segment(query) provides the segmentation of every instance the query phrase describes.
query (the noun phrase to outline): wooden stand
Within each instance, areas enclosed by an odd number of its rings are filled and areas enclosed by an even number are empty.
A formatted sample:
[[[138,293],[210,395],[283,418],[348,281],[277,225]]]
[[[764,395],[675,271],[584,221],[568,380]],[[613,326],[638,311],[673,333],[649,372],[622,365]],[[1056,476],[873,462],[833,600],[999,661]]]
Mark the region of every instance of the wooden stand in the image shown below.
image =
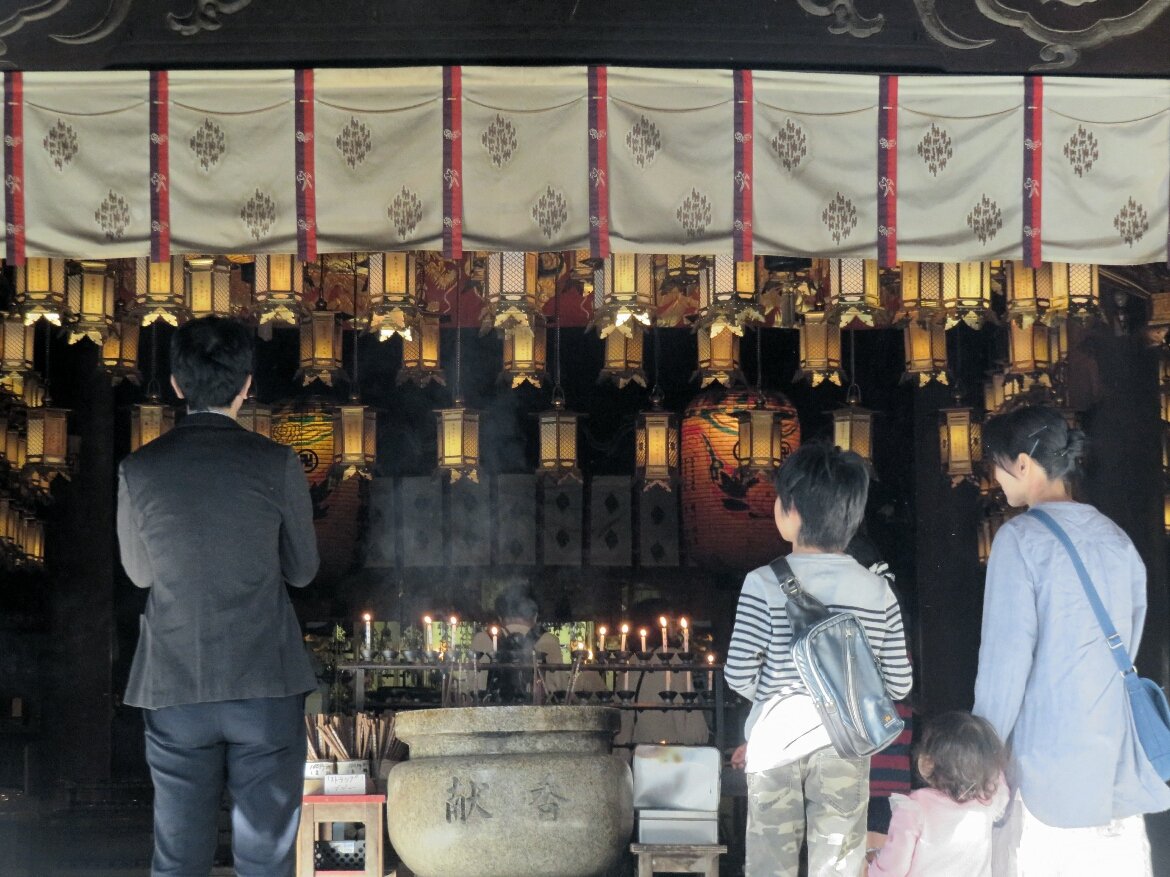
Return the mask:
[[[637,877],[651,877],[656,872],[662,871],[700,874],[706,877],[718,877],[719,869],[719,857],[727,852],[727,847],[723,845],[689,844],[650,844],[632,843],[630,849],[638,858]]]
[[[296,877],[334,877],[338,875],[370,877],[383,877],[383,822],[386,795],[304,795],[297,840]],[[319,871],[315,869],[314,854],[314,843],[318,838],[319,826],[336,822],[359,823],[365,824],[365,865],[363,870]]]

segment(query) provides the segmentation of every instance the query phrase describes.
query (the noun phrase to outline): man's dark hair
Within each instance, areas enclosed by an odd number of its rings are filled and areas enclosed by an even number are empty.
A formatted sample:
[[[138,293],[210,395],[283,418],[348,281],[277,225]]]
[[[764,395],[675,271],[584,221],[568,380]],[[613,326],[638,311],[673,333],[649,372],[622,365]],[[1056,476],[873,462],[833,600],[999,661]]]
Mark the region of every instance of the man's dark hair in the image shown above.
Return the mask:
[[[172,336],[170,348],[172,374],[182,391],[191,411],[228,407],[240,391],[253,368],[253,343],[251,331],[237,320],[215,316],[207,316],[184,323]]]
[[[825,442],[813,442],[802,446],[785,460],[775,476],[775,489],[782,508],[786,511],[796,510],[801,520],[799,539],[802,544],[824,551],[839,552],[845,549],[862,521],[868,493],[869,469],[864,459],[854,452],[843,450]]]
[[[1078,463],[1085,450],[1085,435],[1080,429],[1070,429],[1063,415],[1057,409],[1046,406],[1025,406],[992,418],[983,427],[982,434],[985,458],[994,463],[1005,467],[1016,460],[1020,454],[1027,454],[1042,467],[1049,479],[1069,482],[1077,473]]]

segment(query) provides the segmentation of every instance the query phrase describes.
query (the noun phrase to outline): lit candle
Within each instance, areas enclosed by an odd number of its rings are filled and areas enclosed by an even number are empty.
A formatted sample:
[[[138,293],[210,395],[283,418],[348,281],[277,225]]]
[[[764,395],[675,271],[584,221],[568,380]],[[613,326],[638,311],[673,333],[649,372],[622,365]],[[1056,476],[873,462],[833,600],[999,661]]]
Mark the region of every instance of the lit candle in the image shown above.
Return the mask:
[[[713,691],[713,669],[709,669],[707,673],[707,688],[709,691]],[[710,668],[712,667],[715,661],[715,654],[709,652],[707,655],[707,662]]]
[[[499,631],[497,626],[493,625],[490,629],[490,631],[492,642],[492,647],[493,653],[498,651],[498,633]]]
[[[363,614],[363,619],[365,623],[365,646],[367,649],[372,647],[372,615],[368,612]]]
[[[689,652],[689,626],[686,617],[681,617],[679,623],[682,632],[683,642],[683,652]]]
[[[605,651],[605,641],[607,632],[607,628],[601,625],[598,629],[597,649],[599,653]]]
[[[668,649],[668,619],[664,616],[660,616],[659,622],[661,627],[662,639],[662,647],[664,651]]]
[[[640,636],[641,644],[641,652],[647,652],[647,638],[648,632],[646,628],[641,628],[639,632]]]
[[[452,615],[449,619],[448,638],[449,642],[448,649],[448,658],[454,660],[454,651],[456,644],[456,636],[458,620],[456,616]]]
[[[422,620],[424,628],[424,650],[429,653],[432,649],[432,631],[431,627],[432,623],[432,618],[428,615],[424,615]]]
[[[627,637],[629,630],[629,624],[623,623],[620,628],[620,650],[624,652],[627,650]]]

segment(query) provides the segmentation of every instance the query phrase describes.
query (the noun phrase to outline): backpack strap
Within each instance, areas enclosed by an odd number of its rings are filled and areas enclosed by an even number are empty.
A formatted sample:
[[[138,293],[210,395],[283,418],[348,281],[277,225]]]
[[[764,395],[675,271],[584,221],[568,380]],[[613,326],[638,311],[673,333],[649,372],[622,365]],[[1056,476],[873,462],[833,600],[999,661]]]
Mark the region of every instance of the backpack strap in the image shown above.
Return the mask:
[[[1120,636],[1117,632],[1077,551],[1067,533],[1055,520],[1051,515],[1041,509],[1033,508],[1026,513],[1038,520],[1048,528],[1063,546],[1070,558],[1079,578],[1089,603],[1104,634],[1112,655],[1122,676],[1135,671],[1134,665]]]
[[[771,562],[770,567],[777,578],[781,590],[787,599],[785,605],[794,638],[808,628],[833,614],[822,602],[802,588],[786,557],[781,556]]]

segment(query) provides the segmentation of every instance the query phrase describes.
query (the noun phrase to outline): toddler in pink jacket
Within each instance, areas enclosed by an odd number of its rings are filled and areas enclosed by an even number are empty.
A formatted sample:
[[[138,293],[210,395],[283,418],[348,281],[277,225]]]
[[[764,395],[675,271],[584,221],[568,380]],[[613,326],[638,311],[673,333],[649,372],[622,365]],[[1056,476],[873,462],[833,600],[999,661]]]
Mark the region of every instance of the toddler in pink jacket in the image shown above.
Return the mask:
[[[1010,796],[1003,775],[1005,756],[1003,745],[987,720],[959,711],[942,714],[928,724],[916,755],[916,770],[928,786],[906,795],[891,795],[892,814],[887,841],[870,863],[868,877],[935,877],[944,873],[950,877],[991,877],[992,826],[1003,814]]]

